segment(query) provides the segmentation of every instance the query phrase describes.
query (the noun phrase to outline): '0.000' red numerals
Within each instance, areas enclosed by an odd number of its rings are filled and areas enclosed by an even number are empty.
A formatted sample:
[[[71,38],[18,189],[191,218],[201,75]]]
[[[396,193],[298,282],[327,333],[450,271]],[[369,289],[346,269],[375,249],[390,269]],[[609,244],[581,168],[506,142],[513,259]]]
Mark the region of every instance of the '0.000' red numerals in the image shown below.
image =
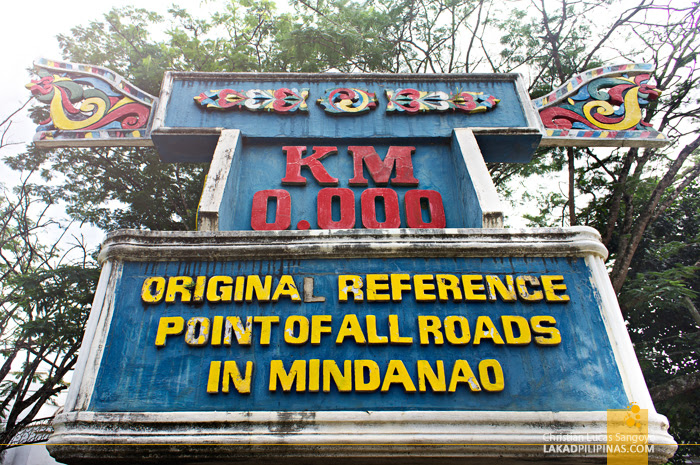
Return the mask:
[[[271,189],[256,192],[253,197],[251,216],[251,226],[253,230],[285,230],[291,227],[291,197],[288,191],[281,189]],[[350,229],[355,227],[355,194],[350,188],[322,188],[317,195],[317,222],[319,229]],[[401,228],[399,200],[396,192],[388,188],[369,188],[362,192],[360,200],[362,226],[369,229],[392,228]],[[404,197],[407,228],[444,228],[446,224],[444,208],[441,195],[436,190],[408,190]],[[269,200],[276,200],[276,208],[273,222],[267,222]],[[376,204],[379,199],[384,202],[385,220],[381,222],[377,217]],[[335,198],[340,204],[340,218],[335,222],[332,217],[332,205]],[[298,229],[309,229],[309,224],[305,221],[299,221]],[[423,220],[423,207],[427,207],[428,221]]]

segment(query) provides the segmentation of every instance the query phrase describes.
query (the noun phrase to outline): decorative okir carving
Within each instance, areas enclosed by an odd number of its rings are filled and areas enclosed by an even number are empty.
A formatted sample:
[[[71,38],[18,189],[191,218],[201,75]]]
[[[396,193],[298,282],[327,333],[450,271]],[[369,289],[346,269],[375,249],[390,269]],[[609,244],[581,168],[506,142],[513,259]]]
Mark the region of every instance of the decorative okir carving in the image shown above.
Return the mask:
[[[120,142],[111,145],[150,145],[149,134],[152,110],[157,99],[133,86],[115,73],[107,69],[93,66],[42,60],[34,64],[38,69],[38,78],[26,85],[36,99],[49,106],[49,118],[41,122],[34,140],[40,143],[67,140],[113,139]]]
[[[359,114],[368,112],[376,107],[378,102],[375,94],[364,89],[352,88],[335,88],[326,90],[323,97],[316,101],[329,113],[342,115]]]
[[[538,111],[546,131],[545,143],[547,138],[570,141],[564,145],[579,145],[574,142],[578,139],[599,139],[623,139],[627,141],[657,139],[661,145],[666,142],[665,137],[643,120],[642,109],[658,98],[661,93],[654,85],[649,84],[650,73],[639,73],[643,70],[651,70],[649,65],[636,65],[632,64],[590,70],[576,76],[549,95],[532,101]]]
[[[458,111],[470,114],[484,112],[491,110],[501,101],[494,96],[478,92],[461,91],[453,94],[442,91],[422,91],[411,88],[404,89],[386,90],[386,96],[389,101],[386,111],[413,114],[437,111],[437,112]]]
[[[202,107],[220,110],[272,111],[285,114],[292,113],[297,111],[304,112],[308,111],[306,100],[309,94],[309,88],[302,88],[300,92],[297,88],[281,88],[273,90],[255,89],[240,91],[229,89],[212,90],[204,92],[193,98]]]

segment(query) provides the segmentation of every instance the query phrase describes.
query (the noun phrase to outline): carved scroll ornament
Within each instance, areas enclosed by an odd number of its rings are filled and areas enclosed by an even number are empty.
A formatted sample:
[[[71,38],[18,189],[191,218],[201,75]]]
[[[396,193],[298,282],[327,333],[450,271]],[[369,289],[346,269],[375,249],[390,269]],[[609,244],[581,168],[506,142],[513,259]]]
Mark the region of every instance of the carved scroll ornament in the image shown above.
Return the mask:
[[[437,112],[458,111],[470,114],[484,112],[493,109],[500,100],[491,95],[478,92],[463,91],[455,93],[440,91],[422,91],[411,88],[403,88],[405,89],[387,90],[386,94],[388,101],[387,112],[405,112],[411,114],[423,113],[437,111]]]
[[[368,90],[356,88],[335,88],[326,90],[322,98],[318,98],[317,102],[323,107],[326,112],[341,115],[353,115],[365,113],[370,111],[376,107],[378,103],[375,93],[369,92]]]
[[[218,110],[232,110],[265,111],[285,114],[300,111],[305,113],[308,109],[306,102],[310,89],[304,88],[300,91],[295,88],[280,88],[273,90],[256,89],[246,90],[220,89],[203,92],[193,98],[200,106]]]
[[[141,145],[151,145],[149,134],[153,108],[158,99],[130,84],[111,70],[94,66],[68,63],[46,60],[41,60],[36,63],[38,79],[34,79],[26,86],[37,100],[49,106],[49,118],[40,122],[35,139],[38,144],[61,145],[61,141],[82,141],[99,140],[103,142],[110,140],[112,145],[136,146]]]
[[[642,110],[659,97],[662,92],[649,82],[652,75],[643,71],[653,71],[650,65],[633,64],[601,68],[590,70],[576,76],[559,88],[548,95],[532,101],[538,111],[546,132],[542,145],[615,146],[660,146],[667,143],[667,139],[644,120]]]

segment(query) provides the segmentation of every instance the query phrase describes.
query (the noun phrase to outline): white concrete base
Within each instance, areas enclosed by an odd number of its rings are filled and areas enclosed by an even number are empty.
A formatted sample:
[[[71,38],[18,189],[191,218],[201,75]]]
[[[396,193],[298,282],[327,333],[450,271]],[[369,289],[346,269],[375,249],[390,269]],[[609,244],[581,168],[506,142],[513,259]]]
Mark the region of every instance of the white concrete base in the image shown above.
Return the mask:
[[[150,459],[160,463],[197,463],[205,455],[207,463],[328,463],[329,459],[336,463],[386,463],[413,459],[422,463],[490,463],[509,464],[554,461],[558,463],[606,463],[606,449],[595,445],[605,444],[607,412],[475,412],[463,411],[369,412],[255,412],[107,413],[77,412],[58,415],[54,424],[55,432],[48,446],[53,456],[70,463],[98,461],[102,463],[132,463]],[[677,446],[667,431],[668,425],[665,417],[649,412],[649,444],[654,444],[654,451],[649,453],[649,463],[662,463],[673,454]],[[552,444],[588,446],[577,453],[545,452],[545,447]]]
[[[629,401],[648,411],[648,442],[655,447],[649,454],[649,463],[664,463],[678,448],[669,433],[667,419],[655,411],[603,263],[606,253],[597,233],[589,228],[516,230],[508,229],[408,230],[190,233],[126,231],[109,234],[100,253],[104,266],[64,412],[56,417],[48,448],[53,457],[68,464],[95,463],[185,463],[326,464],[420,463],[425,464],[519,464],[543,462],[570,463],[606,463],[605,445],[607,438],[607,412],[461,411],[312,411],[166,412],[96,412],[88,410],[114,309],[114,290],[125,261],[212,261],[287,258],[303,259],[316,258],[343,259],[369,257],[584,257],[591,272],[601,314],[611,345],[620,375]],[[558,451],[550,446],[557,444],[591,446]]]

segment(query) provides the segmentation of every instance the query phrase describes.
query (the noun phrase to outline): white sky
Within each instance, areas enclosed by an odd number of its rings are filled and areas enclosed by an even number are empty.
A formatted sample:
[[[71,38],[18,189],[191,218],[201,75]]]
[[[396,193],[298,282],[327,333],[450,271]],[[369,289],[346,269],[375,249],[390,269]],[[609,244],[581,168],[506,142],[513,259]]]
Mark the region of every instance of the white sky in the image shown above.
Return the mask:
[[[65,0],[61,2],[45,0],[34,0],[30,4],[14,0],[5,0],[0,8],[0,47],[0,59],[3,64],[2,81],[0,88],[0,121],[24,103],[31,93],[23,86],[31,80],[28,70],[36,58],[62,59],[56,39],[57,35],[63,33],[67,34],[73,26],[85,25],[91,20],[100,20],[111,8],[133,5],[133,1],[105,0],[94,1],[76,0]],[[31,142],[36,127],[26,116],[24,109],[13,121],[7,141],[18,144],[0,148],[0,157],[23,151],[25,143]],[[169,7],[174,3],[196,15],[204,9],[209,10],[217,8],[218,0],[149,0],[136,5],[166,15]],[[80,230],[88,239],[92,247],[97,246],[103,237],[103,233],[95,228],[85,226]],[[0,163],[0,183],[11,186],[17,179],[17,174]],[[511,207],[504,202],[504,207],[509,217],[508,223],[512,226],[521,226],[525,224],[517,220],[519,215],[512,215]],[[286,9],[285,0],[277,0],[278,7]]]
[[[113,7],[121,7],[135,4],[131,2],[113,0],[105,1],[65,0],[60,2],[45,0],[36,0],[26,3],[14,0],[5,0],[0,8],[0,59],[3,64],[2,77],[2,86],[0,86],[0,115],[1,119],[13,111],[26,100],[31,93],[23,86],[31,80],[27,70],[37,58],[61,59],[60,51],[55,37],[61,33],[68,33],[72,27],[86,24],[91,20],[98,20]],[[175,3],[191,11],[196,11],[200,6],[201,0],[149,0],[137,6],[165,14],[170,4]],[[15,122],[10,141],[19,142],[31,140],[36,127],[28,120]]]
[[[68,33],[73,26],[85,25],[91,20],[98,20],[113,7],[129,6],[134,2],[116,1],[106,1],[64,0],[60,2],[45,0],[35,0],[26,3],[14,0],[4,0],[0,10],[0,60],[3,64],[0,85],[0,122],[26,101],[31,93],[23,86],[31,81],[31,76],[28,70],[36,58],[62,59],[56,39],[57,34]],[[8,140],[17,144],[0,148],[0,157],[23,152],[25,143],[31,142],[36,126],[26,115],[27,111],[23,110],[13,120]],[[138,6],[165,14],[170,4],[175,3],[193,12],[200,8],[201,0],[149,0]],[[84,236],[90,249],[96,248],[103,239],[104,232],[94,227],[73,225],[66,239],[71,242],[70,235]],[[10,186],[17,182],[17,173],[0,163],[0,183]],[[46,405],[38,416],[52,415],[54,408]],[[56,215],[65,216],[60,210],[54,210]],[[59,397],[58,403],[63,404],[63,397]],[[53,231],[57,238],[59,232]]]
[[[2,65],[0,92],[0,122],[26,101],[31,93],[23,86],[31,81],[31,76],[28,70],[36,58],[62,59],[56,38],[59,33],[68,34],[71,28],[80,25],[85,25],[92,20],[99,20],[113,7],[121,7],[135,4],[131,1],[107,0],[92,1],[78,0],[64,0],[60,2],[45,0],[35,0],[26,3],[14,0],[4,0],[0,10],[0,58]],[[22,152],[25,144],[31,141],[36,129],[34,123],[26,117],[26,110],[22,110],[14,119],[6,141],[15,144],[0,148],[0,157]],[[138,4],[138,6],[164,14],[173,3],[195,13],[201,6],[203,0],[149,0]],[[84,226],[78,230],[75,225],[72,234],[85,236],[91,248],[96,247],[103,238],[103,232],[94,227]],[[0,164],[0,183],[10,186],[17,181],[17,173]]]

